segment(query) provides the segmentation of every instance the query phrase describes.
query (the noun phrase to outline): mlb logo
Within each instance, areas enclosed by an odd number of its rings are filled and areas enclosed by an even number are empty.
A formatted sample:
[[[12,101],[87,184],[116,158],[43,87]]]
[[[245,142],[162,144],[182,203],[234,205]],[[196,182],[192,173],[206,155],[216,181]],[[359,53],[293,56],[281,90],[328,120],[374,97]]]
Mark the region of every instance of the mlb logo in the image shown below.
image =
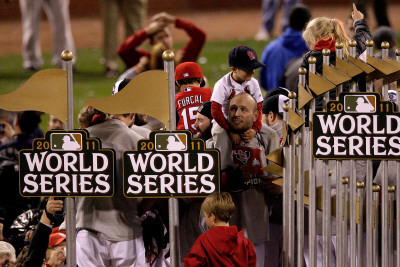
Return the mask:
[[[56,151],[81,151],[82,149],[82,135],[79,133],[67,133],[63,132],[65,133],[51,133],[50,138],[51,150]]]
[[[187,135],[184,133],[157,133],[155,136],[155,145],[156,151],[186,151],[187,149]]]
[[[376,111],[376,96],[374,95],[346,95],[344,98],[344,102],[345,112],[348,113],[375,113]]]

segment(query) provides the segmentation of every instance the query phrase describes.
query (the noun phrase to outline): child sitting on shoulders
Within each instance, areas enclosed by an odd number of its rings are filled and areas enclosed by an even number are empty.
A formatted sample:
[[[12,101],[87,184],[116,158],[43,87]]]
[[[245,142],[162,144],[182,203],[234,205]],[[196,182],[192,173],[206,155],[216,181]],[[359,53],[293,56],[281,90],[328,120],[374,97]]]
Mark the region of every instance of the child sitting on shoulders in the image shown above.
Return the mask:
[[[228,131],[233,144],[240,144],[241,139],[248,143],[261,128],[261,124],[262,104],[263,98],[258,81],[253,77],[255,69],[265,66],[265,65],[258,61],[256,53],[251,47],[245,46],[236,46],[230,51],[228,60],[231,71],[223,77],[215,84],[211,98],[212,104],[212,115],[215,121],[223,128]],[[233,96],[242,92],[246,92],[253,96],[257,103],[258,115],[257,121],[253,123],[253,128],[245,132],[240,134],[229,132],[229,126],[227,122],[229,103]]]

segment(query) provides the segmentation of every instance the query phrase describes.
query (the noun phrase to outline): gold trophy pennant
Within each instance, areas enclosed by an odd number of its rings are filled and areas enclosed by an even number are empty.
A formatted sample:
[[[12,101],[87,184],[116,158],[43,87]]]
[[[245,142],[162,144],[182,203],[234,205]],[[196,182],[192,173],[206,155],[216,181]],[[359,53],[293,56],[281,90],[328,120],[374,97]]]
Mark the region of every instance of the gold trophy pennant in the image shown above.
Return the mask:
[[[274,164],[271,164],[267,166],[262,168],[263,171],[271,173],[276,175],[280,177],[283,177],[283,167],[277,164],[273,163]]]
[[[364,73],[362,69],[361,69],[355,65],[343,59],[337,57],[336,60],[336,68],[340,70],[345,73],[352,78],[354,78]]]
[[[272,183],[279,186],[283,187],[283,178],[280,178],[273,180]]]
[[[316,188],[316,194],[317,192],[316,199],[316,207],[317,209],[322,211],[323,209],[323,201],[322,186]],[[336,195],[332,195],[334,196],[331,196],[331,216],[336,216]],[[309,206],[310,205],[310,201],[309,196],[304,196],[304,204]],[[297,200],[297,194],[295,194],[295,200]],[[349,216],[348,218],[350,218]]]
[[[365,73],[368,75],[369,74],[375,71],[375,69],[371,66],[361,60],[357,59],[353,57],[350,56],[346,59],[350,62],[359,68]]]
[[[383,78],[383,83],[385,84],[400,80],[400,63],[390,58],[384,57],[383,56],[382,60],[390,64],[396,68],[397,68],[397,71],[384,77]]]
[[[300,84],[298,86],[298,95],[299,93],[298,100],[298,108],[301,109],[313,99],[313,95],[306,89]]]
[[[400,70],[397,68],[391,64],[387,62],[380,59],[376,58],[372,56],[367,55],[367,63],[369,64],[376,69],[377,69],[385,75],[388,75],[393,73]]]
[[[331,216],[336,216],[336,195],[335,195],[331,197]],[[321,196],[318,195],[317,204],[317,209],[322,211],[323,210],[322,205],[322,201]],[[304,204],[308,206],[309,206],[309,198],[310,197],[306,196],[304,198]],[[297,193],[295,196],[295,200],[297,200]],[[348,213],[348,216],[350,215],[349,211]],[[348,203],[349,205],[349,202]]]
[[[323,94],[328,91],[335,88],[336,87],[334,84],[327,80],[323,77],[316,74],[310,72],[309,75],[309,87],[312,92],[316,95],[318,96]]]
[[[66,124],[67,124],[68,111],[67,106],[67,71],[60,69],[47,69],[36,72],[23,84],[16,90],[4,95],[0,95],[0,108],[11,111],[24,111],[31,110],[40,111],[55,116]]]
[[[114,114],[137,113],[149,115],[156,118],[166,125],[169,125],[169,108],[168,85],[168,77],[167,72],[156,70],[152,70],[141,73],[129,82],[123,90],[114,95],[98,99],[92,99],[87,101],[88,104],[105,113]]]
[[[323,188],[324,187],[320,186],[316,188],[316,197],[317,209],[322,210],[322,206],[323,192]],[[304,193],[304,203],[307,205],[309,205],[309,194]]]
[[[288,115],[288,123],[292,131],[294,131],[301,127],[305,122],[301,116],[291,108],[289,108]]]
[[[323,64],[323,77],[325,78],[337,86],[351,80],[351,77],[345,73],[338,69],[329,65],[325,64]]]
[[[375,79],[383,76],[383,74],[382,73],[363,61],[350,56],[347,59],[347,60],[361,69],[367,76],[367,81],[371,81]]]
[[[275,163],[280,166],[283,166],[283,148],[281,145],[279,148],[273,151],[269,154],[266,157],[266,159],[271,161]]]
[[[304,195],[307,196],[309,195],[309,172],[308,170],[304,172]]]
[[[383,78],[388,75],[395,73],[398,69],[390,64],[380,59],[367,55],[367,63],[377,70],[372,73],[367,75],[367,82]]]

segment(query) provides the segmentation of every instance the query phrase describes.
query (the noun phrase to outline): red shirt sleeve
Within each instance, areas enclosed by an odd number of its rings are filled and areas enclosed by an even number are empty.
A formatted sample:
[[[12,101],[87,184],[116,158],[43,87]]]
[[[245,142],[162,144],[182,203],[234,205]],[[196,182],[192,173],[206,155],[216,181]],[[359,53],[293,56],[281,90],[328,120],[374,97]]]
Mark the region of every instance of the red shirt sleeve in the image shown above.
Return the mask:
[[[228,131],[229,129],[229,125],[223,114],[222,109],[222,105],[214,101],[212,101],[211,108],[211,113],[214,120],[223,128]]]
[[[262,124],[262,104],[264,103],[260,102],[258,103],[257,104],[257,109],[258,115],[257,122],[256,120],[253,124],[252,130],[253,129],[257,132],[259,132],[261,130]]]
[[[251,267],[255,267],[256,265],[256,255],[255,251],[254,246],[249,240],[248,243],[248,266]]]
[[[195,62],[197,59],[205,43],[206,39],[206,33],[201,29],[194,25],[194,24],[178,18],[176,18],[175,23],[176,28],[182,29],[183,30],[189,35],[190,39],[189,41],[184,48],[182,48],[183,52],[183,56],[180,63],[184,62],[188,62],[190,61]]]
[[[183,261],[185,267],[204,266],[209,266],[206,253],[202,245],[201,240],[200,242],[201,237],[199,237],[195,242],[192,247],[190,251],[186,256]]]
[[[127,68],[129,68],[136,65],[139,61],[142,56],[145,56],[150,57],[151,53],[148,51],[141,49],[137,48],[149,37],[144,29],[138,31],[134,34],[127,38],[123,43],[117,50],[117,52],[120,57],[124,62],[125,63]]]

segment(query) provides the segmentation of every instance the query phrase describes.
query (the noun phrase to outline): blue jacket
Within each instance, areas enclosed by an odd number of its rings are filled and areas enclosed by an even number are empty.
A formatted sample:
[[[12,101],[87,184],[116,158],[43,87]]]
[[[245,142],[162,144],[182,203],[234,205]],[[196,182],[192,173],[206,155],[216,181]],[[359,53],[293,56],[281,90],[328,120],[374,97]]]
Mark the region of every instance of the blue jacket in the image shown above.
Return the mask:
[[[288,27],[283,34],[271,42],[265,47],[261,57],[261,62],[267,66],[260,68],[259,80],[260,84],[264,89],[268,91],[281,85],[279,83],[280,78],[283,73],[287,63],[294,58],[302,57],[304,53],[308,51],[308,48],[302,36],[302,32]]]

